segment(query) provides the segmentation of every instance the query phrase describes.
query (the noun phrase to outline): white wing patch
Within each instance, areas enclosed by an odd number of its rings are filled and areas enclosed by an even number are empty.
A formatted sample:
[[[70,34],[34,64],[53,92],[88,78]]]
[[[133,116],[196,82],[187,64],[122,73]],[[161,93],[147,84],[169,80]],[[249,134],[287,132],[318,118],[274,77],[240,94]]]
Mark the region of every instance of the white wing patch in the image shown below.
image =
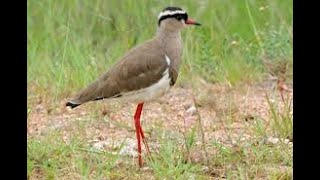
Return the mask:
[[[185,14],[186,12],[182,10],[171,11],[167,10],[167,11],[162,12],[158,15],[158,19],[159,19],[163,16],[169,15],[180,14]]]
[[[165,54],[165,58],[168,66],[170,66],[171,62],[170,58],[166,55]]]

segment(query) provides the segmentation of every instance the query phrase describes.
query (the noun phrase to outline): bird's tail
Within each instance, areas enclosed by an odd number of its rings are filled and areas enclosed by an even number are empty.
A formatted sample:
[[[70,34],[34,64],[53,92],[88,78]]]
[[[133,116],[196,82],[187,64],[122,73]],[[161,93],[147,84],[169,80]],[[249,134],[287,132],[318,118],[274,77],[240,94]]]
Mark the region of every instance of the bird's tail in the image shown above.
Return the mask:
[[[72,109],[84,103],[95,100],[98,96],[99,98],[99,88],[98,90],[99,82],[97,81],[95,82],[94,82],[87,87],[83,89],[71,100],[66,103],[66,106],[68,106],[72,108]]]
[[[69,100],[66,104],[66,106],[70,106],[71,108],[72,109],[82,104],[77,104],[70,101]]]

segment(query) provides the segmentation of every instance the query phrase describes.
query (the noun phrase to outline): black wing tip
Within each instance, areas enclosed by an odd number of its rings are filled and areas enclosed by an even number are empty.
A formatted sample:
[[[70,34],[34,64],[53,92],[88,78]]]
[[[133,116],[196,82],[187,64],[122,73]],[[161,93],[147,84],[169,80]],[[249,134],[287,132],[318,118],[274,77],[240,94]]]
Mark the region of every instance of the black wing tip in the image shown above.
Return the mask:
[[[75,104],[69,101],[69,102],[66,103],[66,106],[70,106],[71,108],[72,109],[82,104]]]

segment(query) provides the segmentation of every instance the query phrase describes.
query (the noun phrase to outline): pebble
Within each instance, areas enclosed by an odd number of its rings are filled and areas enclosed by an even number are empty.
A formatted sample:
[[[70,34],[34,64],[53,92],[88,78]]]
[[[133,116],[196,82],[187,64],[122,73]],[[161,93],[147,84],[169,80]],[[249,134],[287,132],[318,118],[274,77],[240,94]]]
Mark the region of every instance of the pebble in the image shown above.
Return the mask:
[[[196,114],[197,110],[195,106],[190,106],[192,107],[189,107],[186,111],[188,114],[192,116]]]

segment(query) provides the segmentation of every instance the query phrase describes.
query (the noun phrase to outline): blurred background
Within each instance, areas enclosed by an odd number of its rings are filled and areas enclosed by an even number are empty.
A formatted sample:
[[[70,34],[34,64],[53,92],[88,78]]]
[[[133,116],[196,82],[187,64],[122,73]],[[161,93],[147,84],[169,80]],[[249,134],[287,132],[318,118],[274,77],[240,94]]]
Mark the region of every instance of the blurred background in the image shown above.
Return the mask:
[[[184,48],[182,71],[179,81],[183,81],[190,78],[187,76],[200,76],[210,82],[237,84],[243,82],[252,82],[263,81],[270,70],[270,64],[288,63],[288,67],[292,66],[292,44],[293,40],[292,27],[293,20],[292,1],[262,0],[233,1],[229,0],[208,0],[192,1],[188,0],[170,1],[151,0],[133,1],[102,0],[84,1],[80,0],[58,1],[53,0],[43,1],[28,0],[28,39],[27,43],[28,51],[28,89],[34,89],[27,94],[31,96],[41,93],[46,93],[64,96],[82,87],[92,81],[132,47],[154,36],[157,28],[157,15],[165,7],[169,5],[175,5],[186,9],[190,16],[202,23],[202,27],[192,27],[182,32]],[[292,77],[292,72],[289,68],[287,77]]]
[[[279,138],[273,141],[286,142],[280,138],[292,140],[292,93],[288,101],[283,95],[284,91],[292,91],[293,40],[293,0],[159,0],[67,0],[48,0],[44,1],[27,0],[27,47],[28,149],[28,177],[32,179],[77,179],[124,178],[131,174],[133,179],[170,177],[176,179],[223,177],[242,179],[251,179],[257,177],[264,179],[292,179],[292,146],[287,146],[281,150],[261,144],[271,138]],[[151,119],[145,127],[154,135],[154,142],[163,142],[164,146],[160,150],[159,161],[150,162],[151,170],[137,172],[132,159],[129,171],[116,163],[116,159],[104,154],[101,163],[101,155],[82,151],[91,147],[93,143],[83,143],[84,139],[91,142],[97,135],[96,123],[111,129],[124,128],[118,124],[110,126],[109,119],[118,119],[126,122],[129,129],[133,130],[130,114],[134,111],[134,105],[128,109],[97,104],[91,104],[71,114],[64,107],[65,101],[77,91],[91,82],[104,72],[126,52],[133,47],[154,36],[157,29],[157,16],[166,6],[177,6],[186,10],[191,17],[201,23],[201,27],[190,27],[182,32],[184,49],[180,74],[173,94],[182,94],[181,107],[186,98],[194,96],[197,101],[191,98],[182,113],[191,113],[190,107],[199,108],[200,117],[213,124],[200,131],[198,126],[191,132],[181,132],[187,143],[184,149],[174,149],[174,141],[165,140],[164,131],[153,132]],[[201,135],[223,129],[226,134],[239,133],[229,129],[235,123],[241,124],[243,133],[252,130],[251,136],[260,139],[249,141],[244,145],[238,142],[238,147],[229,147],[222,141],[201,140]],[[170,154],[178,153],[176,157],[191,158],[192,150],[199,151],[195,143],[198,136],[199,142],[212,146],[213,150],[207,146],[206,161],[171,161]],[[259,94],[254,91],[256,87],[260,88],[257,92],[268,89],[274,95],[266,96],[265,92]],[[173,118],[178,115],[173,111],[167,112],[168,108],[179,109],[170,105],[170,100],[167,109],[160,113],[171,113]],[[120,108],[129,115],[114,115]],[[91,119],[87,121],[72,121],[78,118]],[[224,122],[220,127],[216,122],[217,118]],[[152,119],[159,122],[163,116],[158,116]],[[109,134],[101,136],[105,139],[110,136],[111,131],[106,130]],[[264,109],[265,117],[260,113],[259,106]],[[242,96],[229,95],[234,91]],[[214,149],[219,151],[208,158]],[[133,132],[127,132],[129,137],[134,137]],[[172,165],[165,164],[167,157]],[[239,106],[247,103],[249,108]],[[246,126],[247,121],[255,122]],[[205,112],[214,112],[213,116]],[[115,166],[119,170],[111,171]]]

